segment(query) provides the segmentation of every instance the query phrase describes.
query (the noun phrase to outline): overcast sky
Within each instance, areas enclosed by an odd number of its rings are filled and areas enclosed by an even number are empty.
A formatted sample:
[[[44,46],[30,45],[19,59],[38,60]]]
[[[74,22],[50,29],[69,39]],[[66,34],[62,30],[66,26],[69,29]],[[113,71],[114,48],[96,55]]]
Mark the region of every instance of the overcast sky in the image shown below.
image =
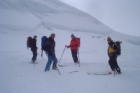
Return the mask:
[[[138,36],[140,36],[140,0],[60,0],[79,9],[84,11],[91,15],[95,18],[97,19],[111,28],[116,31],[124,33],[131,35]]]

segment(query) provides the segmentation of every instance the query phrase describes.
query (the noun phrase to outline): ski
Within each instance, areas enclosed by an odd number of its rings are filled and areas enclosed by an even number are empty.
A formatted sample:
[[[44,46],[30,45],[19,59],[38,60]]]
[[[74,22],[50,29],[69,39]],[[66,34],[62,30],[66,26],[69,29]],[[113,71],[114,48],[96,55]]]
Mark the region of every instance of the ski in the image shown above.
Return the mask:
[[[86,73],[89,75],[110,75],[112,74],[104,73]]]
[[[60,67],[67,67],[67,65],[57,65]]]
[[[107,73],[101,74],[96,73],[93,75],[111,75],[109,74],[105,74]]]
[[[78,70],[74,71],[72,71],[68,73],[78,72]]]
[[[28,63],[34,64],[38,64],[38,62],[32,63],[34,62],[30,62]]]

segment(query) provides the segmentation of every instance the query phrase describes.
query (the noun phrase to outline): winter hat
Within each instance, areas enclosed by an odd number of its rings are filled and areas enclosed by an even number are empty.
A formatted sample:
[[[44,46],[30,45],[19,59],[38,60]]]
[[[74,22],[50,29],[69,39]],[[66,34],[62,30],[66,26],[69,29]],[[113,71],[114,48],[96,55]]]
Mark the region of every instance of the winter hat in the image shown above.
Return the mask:
[[[55,33],[50,34],[53,35],[55,35]]]
[[[74,34],[71,34],[71,37],[75,37]]]
[[[34,35],[34,38],[38,37],[36,36],[38,35]]]
[[[55,34],[53,32],[50,37],[53,38],[55,37]]]
[[[55,33],[53,33],[49,36],[52,37],[50,36],[55,36]]]
[[[111,37],[108,37],[107,40],[108,42],[109,40],[112,41]]]

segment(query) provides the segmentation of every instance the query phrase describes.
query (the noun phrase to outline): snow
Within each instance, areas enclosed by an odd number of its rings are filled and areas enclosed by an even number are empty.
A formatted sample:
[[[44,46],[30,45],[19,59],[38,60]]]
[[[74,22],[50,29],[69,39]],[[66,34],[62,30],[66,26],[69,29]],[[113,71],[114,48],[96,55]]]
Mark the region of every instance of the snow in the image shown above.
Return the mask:
[[[139,64],[140,56],[140,37],[136,37],[127,35],[114,31],[97,20],[85,13],[69,6],[57,0],[17,0],[11,1],[7,0],[3,0],[0,4],[0,10],[1,14],[0,19],[0,47],[0,75],[1,73],[0,82],[0,93],[140,93],[140,62]],[[107,73],[111,70],[108,64],[108,60],[107,51],[108,45],[106,40],[107,36],[111,36],[113,40],[122,40],[122,54],[118,58],[118,63],[122,71],[122,75],[88,75],[87,72],[96,73]],[[51,33],[55,33],[56,35],[55,39],[56,43],[56,56],[58,60],[58,64],[66,65],[66,67],[58,67],[61,74],[60,76],[57,70],[51,70],[47,72],[44,72],[45,67],[47,62],[47,57],[44,52],[42,57],[40,56],[41,52],[41,37],[45,35],[49,37]],[[65,44],[66,45],[69,45],[71,39],[70,35],[73,33],[75,36],[80,37],[81,44],[79,53],[80,61],[80,67],[73,62],[70,49],[65,49]],[[26,48],[26,41],[28,36],[34,36],[34,34],[38,36],[37,40],[38,52],[37,60],[38,64],[30,64],[32,55],[31,51]],[[43,7],[48,7],[56,12],[50,12]],[[37,5],[42,8],[37,9]],[[62,55],[64,49],[65,50],[63,56]],[[99,36],[102,38],[97,38]],[[60,61],[61,55],[62,59]]]

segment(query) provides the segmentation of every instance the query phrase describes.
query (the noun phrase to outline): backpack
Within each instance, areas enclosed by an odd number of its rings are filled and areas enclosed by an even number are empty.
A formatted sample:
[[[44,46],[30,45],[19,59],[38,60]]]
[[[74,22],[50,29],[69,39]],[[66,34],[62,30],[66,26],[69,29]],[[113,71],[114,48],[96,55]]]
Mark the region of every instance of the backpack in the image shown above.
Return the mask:
[[[27,49],[28,47],[31,48],[32,46],[32,37],[30,36],[28,37],[27,38]]]
[[[78,37],[77,39],[79,40],[79,43],[80,43],[80,38]],[[80,44],[79,44],[80,45]]]
[[[75,38],[78,39],[79,43],[80,46],[80,38],[79,37]]]
[[[42,36],[41,41],[41,49],[45,51],[46,51],[47,41],[48,38],[46,36]]]
[[[117,45],[117,49],[118,49],[116,53],[117,53],[118,56],[121,55],[121,43],[123,42],[119,41],[116,41],[115,44]]]
[[[80,43],[80,38],[77,38],[79,41]]]

